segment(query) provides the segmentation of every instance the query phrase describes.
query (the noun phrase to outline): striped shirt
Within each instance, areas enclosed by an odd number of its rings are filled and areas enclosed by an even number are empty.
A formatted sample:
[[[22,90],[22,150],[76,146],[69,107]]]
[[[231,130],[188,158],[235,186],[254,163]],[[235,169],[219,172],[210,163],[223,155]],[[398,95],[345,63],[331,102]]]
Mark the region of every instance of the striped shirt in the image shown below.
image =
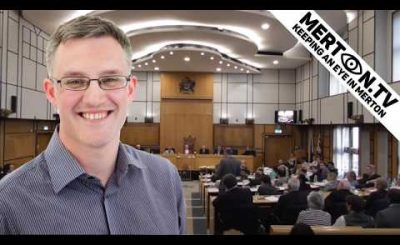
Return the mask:
[[[103,187],[98,178],[88,175],[62,143],[56,130],[46,150],[29,162],[8,175],[0,181],[0,234],[184,234],[186,217],[181,181],[176,168],[166,159],[141,151],[120,143],[115,171],[110,178],[107,185]]]
[[[322,210],[310,209],[306,210],[304,210],[299,213],[296,224],[297,223],[303,223],[312,226],[320,225],[323,226],[330,226],[331,224],[331,216],[329,213]]]

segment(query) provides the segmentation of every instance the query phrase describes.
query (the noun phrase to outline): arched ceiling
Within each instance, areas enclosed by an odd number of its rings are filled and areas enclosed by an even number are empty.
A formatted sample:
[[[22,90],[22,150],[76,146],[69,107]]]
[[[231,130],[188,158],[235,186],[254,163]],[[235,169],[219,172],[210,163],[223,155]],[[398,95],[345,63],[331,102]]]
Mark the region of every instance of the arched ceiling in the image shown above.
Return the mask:
[[[294,68],[309,61],[310,57],[308,53],[286,29],[266,10],[167,10],[112,10],[90,11],[58,10],[22,10],[23,17],[49,34],[53,32],[58,25],[74,17],[85,14],[96,15],[112,20],[125,31],[131,40],[133,51],[133,66],[135,70],[184,71],[211,72],[243,72],[256,73],[261,69],[269,68],[274,69],[285,69]],[[326,22],[339,32],[343,31],[347,23],[346,12],[342,10],[324,10],[317,11]],[[262,29],[262,24],[269,24],[269,29]],[[189,57],[190,61],[184,60]]]

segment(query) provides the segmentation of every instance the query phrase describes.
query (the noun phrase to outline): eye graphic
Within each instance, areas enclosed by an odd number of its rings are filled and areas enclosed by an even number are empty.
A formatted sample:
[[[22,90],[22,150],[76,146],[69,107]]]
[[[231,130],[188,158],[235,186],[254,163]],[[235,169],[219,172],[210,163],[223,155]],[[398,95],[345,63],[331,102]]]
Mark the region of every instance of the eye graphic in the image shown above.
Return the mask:
[[[354,74],[358,75],[362,73],[362,70],[361,65],[357,58],[350,54],[344,53],[341,55],[341,59],[344,66],[348,71]]]

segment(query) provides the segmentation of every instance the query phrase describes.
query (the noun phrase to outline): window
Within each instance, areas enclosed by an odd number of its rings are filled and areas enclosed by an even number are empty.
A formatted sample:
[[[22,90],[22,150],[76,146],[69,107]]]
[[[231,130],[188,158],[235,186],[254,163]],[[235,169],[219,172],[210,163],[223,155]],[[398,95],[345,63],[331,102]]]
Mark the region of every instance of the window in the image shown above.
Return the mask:
[[[347,91],[345,86],[341,84],[343,83],[337,79],[336,78],[331,72],[329,82],[329,95],[331,96],[339,94],[344,93]]]
[[[339,173],[339,176],[344,176],[345,173],[349,171],[354,171],[358,176],[359,172],[359,127],[343,127],[339,126],[334,128],[334,141],[333,156],[333,160]]]
[[[400,64],[400,11],[396,11],[393,16],[393,45],[392,49],[393,55],[392,70],[393,78],[393,82],[400,82],[400,68],[399,70]]]

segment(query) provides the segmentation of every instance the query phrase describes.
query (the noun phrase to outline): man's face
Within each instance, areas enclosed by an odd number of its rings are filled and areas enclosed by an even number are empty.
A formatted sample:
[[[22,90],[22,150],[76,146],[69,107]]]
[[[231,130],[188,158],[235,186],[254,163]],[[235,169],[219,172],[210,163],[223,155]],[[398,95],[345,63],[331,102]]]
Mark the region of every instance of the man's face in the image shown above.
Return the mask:
[[[112,142],[119,141],[120,134],[120,130],[123,125],[126,118],[128,104],[133,99],[136,83],[136,79],[133,77],[125,88],[113,90],[104,90],[100,88],[97,81],[91,81],[89,88],[83,91],[70,91],[51,81],[46,79],[44,82],[44,88],[49,101],[59,110],[60,120],[60,136],[64,143],[83,145],[94,147],[100,147]],[[84,76],[93,79],[108,75],[119,75],[128,76],[130,73],[130,68],[125,58],[125,54],[122,48],[116,40],[111,37],[106,36],[78,39],[71,39],[60,45],[55,53],[53,69],[54,73],[53,78],[57,80],[67,77],[77,77]]]

